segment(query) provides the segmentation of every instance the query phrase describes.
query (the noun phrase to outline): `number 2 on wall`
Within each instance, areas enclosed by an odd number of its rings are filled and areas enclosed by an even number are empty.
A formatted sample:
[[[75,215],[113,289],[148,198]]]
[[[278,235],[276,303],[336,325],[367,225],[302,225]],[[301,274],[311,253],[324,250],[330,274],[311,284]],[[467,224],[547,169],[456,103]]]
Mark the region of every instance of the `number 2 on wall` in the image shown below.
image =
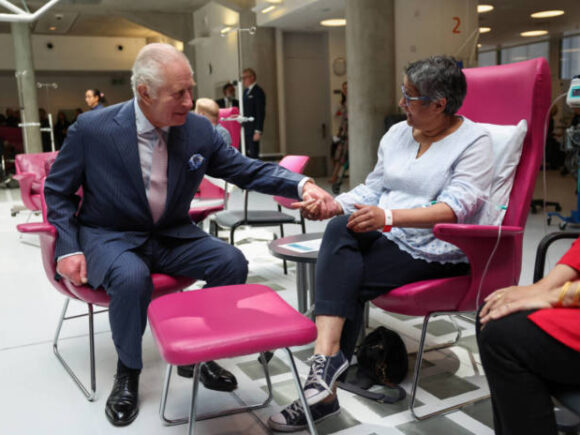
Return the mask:
[[[460,18],[456,16],[457,17],[453,17],[453,19],[456,23],[452,31],[452,33],[457,33],[455,34],[461,33],[461,29],[460,31],[459,28],[461,23],[461,19]]]

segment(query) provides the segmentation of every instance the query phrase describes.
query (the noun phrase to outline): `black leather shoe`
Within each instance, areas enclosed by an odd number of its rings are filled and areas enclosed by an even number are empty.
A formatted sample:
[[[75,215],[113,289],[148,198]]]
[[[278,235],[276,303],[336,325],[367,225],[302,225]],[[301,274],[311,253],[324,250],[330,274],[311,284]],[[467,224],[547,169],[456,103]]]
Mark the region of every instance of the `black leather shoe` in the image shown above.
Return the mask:
[[[109,421],[115,426],[124,426],[128,425],[134,421],[138,414],[138,395],[139,373],[134,373],[118,372],[115,378],[115,383],[106,403],[105,413]]]
[[[200,371],[200,380],[206,388],[218,391],[222,391],[231,392],[237,388],[237,381],[234,375],[213,361],[207,361],[209,362],[202,363]],[[178,366],[177,373],[183,377],[192,378],[193,376],[194,365],[188,365],[186,366]]]

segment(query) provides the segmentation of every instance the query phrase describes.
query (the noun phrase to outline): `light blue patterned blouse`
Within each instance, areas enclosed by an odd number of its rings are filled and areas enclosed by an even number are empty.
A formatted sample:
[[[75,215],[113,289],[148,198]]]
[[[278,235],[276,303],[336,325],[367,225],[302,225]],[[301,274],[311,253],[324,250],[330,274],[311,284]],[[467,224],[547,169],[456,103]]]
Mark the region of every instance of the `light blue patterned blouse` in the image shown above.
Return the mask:
[[[412,128],[404,121],[392,126],[380,141],[377,165],[362,184],[336,198],[346,214],[355,212],[354,204],[376,205],[383,209],[407,209],[427,206],[433,201],[446,203],[454,212],[458,223],[480,224],[479,209],[488,198],[492,177],[493,158],[491,142],[487,132],[481,126],[463,117],[463,123],[455,132],[436,142],[420,157],[416,158],[420,144],[412,137]],[[431,229],[393,227],[391,232],[383,234],[415,258],[432,262],[451,263],[467,262],[467,258],[459,248],[434,237]]]

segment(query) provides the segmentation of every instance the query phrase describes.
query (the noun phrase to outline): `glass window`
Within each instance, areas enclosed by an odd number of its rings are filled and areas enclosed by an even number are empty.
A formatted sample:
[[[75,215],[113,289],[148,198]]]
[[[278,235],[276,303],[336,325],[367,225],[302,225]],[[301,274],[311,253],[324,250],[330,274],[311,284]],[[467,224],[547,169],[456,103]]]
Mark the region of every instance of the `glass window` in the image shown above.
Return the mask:
[[[492,51],[479,52],[478,55],[478,66],[487,66],[496,65],[497,63],[497,54],[496,50],[490,50]]]
[[[514,63],[538,57],[543,57],[548,61],[549,53],[549,42],[547,41],[540,42],[501,49],[501,64]]]
[[[562,37],[561,64],[561,79],[570,79],[575,75],[580,74],[580,35],[576,35],[578,36]]]

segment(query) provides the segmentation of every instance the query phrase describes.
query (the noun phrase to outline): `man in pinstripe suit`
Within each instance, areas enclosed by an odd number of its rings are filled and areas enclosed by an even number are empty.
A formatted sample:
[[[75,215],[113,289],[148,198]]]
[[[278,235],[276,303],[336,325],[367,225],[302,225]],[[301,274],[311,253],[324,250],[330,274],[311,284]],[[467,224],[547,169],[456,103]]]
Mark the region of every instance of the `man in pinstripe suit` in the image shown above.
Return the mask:
[[[330,196],[307,179],[278,166],[247,158],[231,147],[227,147],[207,119],[191,113],[193,79],[191,67],[183,54],[167,44],[150,44],[141,50],[133,67],[132,84],[135,98],[127,102],[84,114],[69,128],[66,140],[45,184],[45,195],[48,207],[48,219],[58,230],[56,253],[58,274],[76,284],[87,284],[94,288],[103,286],[110,297],[109,318],[114,342],[118,355],[118,365],[113,389],[107,401],[106,414],[111,423],[118,426],[130,424],[138,414],[138,376],[142,367],[141,338],[146,326],[146,312],[152,293],[151,272],[157,272],[206,280],[208,287],[246,282],[247,261],[238,249],[210,236],[190,222],[187,211],[204,174],[223,178],[244,188],[312,201],[328,201]],[[164,204],[158,218],[151,203],[153,195],[157,196],[159,182],[163,187]],[[166,162],[166,170],[162,171],[163,180],[154,182],[160,161]],[[83,190],[83,199],[79,209],[75,194],[81,186]],[[165,157],[158,158],[157,147],[165,147]],[[216,376],[228,379],[228,373],[218,372]]]

